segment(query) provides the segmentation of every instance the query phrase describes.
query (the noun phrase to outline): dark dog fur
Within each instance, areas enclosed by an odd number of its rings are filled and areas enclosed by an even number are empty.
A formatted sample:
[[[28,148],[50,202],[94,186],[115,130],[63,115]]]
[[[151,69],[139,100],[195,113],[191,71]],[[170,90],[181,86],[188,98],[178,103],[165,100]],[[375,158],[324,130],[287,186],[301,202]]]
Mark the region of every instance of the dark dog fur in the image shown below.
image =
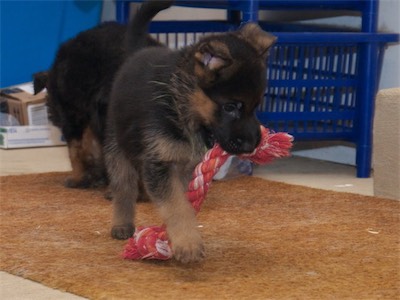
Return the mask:
[[[252,152],[260,141],[260,125],[255,116],[255,110],[264,95],[266,74],[265,70],[266,54],[269,48],[274,42],[276,38],[261,30],[257,24],[247,24],[237,31],[203,38],[200,42],[179,51],[172,51],[163,47],[148,47],[135,53],[129,57],[118,72],[112,88],[110,105],[109,105],[105,154],[113,197],[114,211],[112,225],[112,237],[119,239],[125,239],[132,236],[134,229],[132,221],[140,183],[142,183],[151,200],[155,203],[166,225],[175,258],[184,263],[198,261],[204,257],[204,248],[197,226],[194,211],[184,195],[195,166],[201,161],[207,147],[215,141],[219,143],[224,150],[233,154],[248,153]]]
[[[34,88],[36,93],[46,87],[48,91],[47,103],[50,119],[54,125],[60,128],[67,142],[72,169],[72,174],[66,181],[66,186],[80,188],[102,185],[108,181],[104,161],[103,150],[106,114],[110,95],[111,86],[115,75],[128,53],[134,52],[136,48],[160,45],[147,35],[147,28],[150,21],[157,12],[170,6],[171,1],[163,2],[157,2],[150,5],[146,4],[135,16],[129,26],[128,34],[127,27],[116,23],[106,23],[81,33],[74,38],[61,45],[51,68],[48,72],[41,72],[34,75]]]

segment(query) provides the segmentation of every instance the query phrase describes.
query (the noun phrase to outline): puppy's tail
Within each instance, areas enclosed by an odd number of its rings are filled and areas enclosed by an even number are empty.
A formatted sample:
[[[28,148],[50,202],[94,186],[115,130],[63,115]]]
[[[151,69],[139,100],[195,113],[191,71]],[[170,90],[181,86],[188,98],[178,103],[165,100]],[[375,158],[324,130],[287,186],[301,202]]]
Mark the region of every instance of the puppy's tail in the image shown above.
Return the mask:
[[[139,49],[149,45],[149,39],[148,35],[149,27],[151,21],[159,12],[168,8],[172,6],[175,0],[148,0],[144,2],[136,12],[128,26],[126,40],[126,45],[129,52],[133,52]]]
[[[45,88],[47,87],[47,84],[49,76],[48,71],[42,71],[44,72],[40,72],[33,74],[33,81],[34,93],[35,95],[40,92]]]

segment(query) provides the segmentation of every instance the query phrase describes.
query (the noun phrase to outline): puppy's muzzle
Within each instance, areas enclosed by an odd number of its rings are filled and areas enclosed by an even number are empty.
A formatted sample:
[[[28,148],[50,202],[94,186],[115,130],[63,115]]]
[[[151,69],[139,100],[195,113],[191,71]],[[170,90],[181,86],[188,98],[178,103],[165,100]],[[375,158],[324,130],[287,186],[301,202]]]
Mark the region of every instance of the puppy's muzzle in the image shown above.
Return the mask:
[[[240,138],[237,138],[235,143],[237,148],[239,152],[245,153],[249,153],[253,152],[256,147],[257,147],[258,143],[259,142],[253,143],[249,142],[244,140]]]
[[[258,145],[260,143],[261,137],[261,132],[258,128],[254,133],[246,137],[235,137],[228,140],[227,143],[221,145],[224,150],[231,154],[235,154],[252,153]]]

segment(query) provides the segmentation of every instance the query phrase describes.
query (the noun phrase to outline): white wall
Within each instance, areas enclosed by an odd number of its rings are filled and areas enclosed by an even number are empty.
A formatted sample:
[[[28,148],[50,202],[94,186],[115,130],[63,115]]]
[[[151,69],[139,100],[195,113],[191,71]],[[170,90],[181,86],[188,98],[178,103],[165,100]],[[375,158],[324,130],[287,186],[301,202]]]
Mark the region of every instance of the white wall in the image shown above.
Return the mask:
[[[209,9],[191,8],[177,7],[173,7],[169,9],[161,12],[157,15],[155,19],[158,20],[205,20],[209,19],[220,20],[224,20],[226,16],[225,10],[215,9]]]
[[[396,87],[400,87],[400,45],[392,45],[394,46],[389,46],[385,53],[380,85],[380,89],[384,89]],[[380,0],[379,21],[379,30],[383,31],[394,32],[400,33],[400,0]]]

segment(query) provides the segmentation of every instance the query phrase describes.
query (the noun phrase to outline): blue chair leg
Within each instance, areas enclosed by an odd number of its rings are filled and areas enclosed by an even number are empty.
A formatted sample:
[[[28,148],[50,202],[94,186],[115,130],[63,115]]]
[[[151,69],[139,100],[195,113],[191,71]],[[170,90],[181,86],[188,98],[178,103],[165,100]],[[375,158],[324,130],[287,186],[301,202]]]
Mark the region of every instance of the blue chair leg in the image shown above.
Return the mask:
[[[259,1],[260,0],[244,0],[243,3],[244,3],[244,7],[242,10],[242,11],[243,17],[242,15],[242,20],[244,23],[249,22],[258,22]]]
[[[129,13],[130,9],[129,8],[130,2],[128,1],[120,0],[116,0],[116,21],[119,23],[124,24],[128,22],[129,18]]]
[[[379,51],[378,44],[374,43],[366,43],[361,45],[359,61],[360,61],[359,72],[358,76],[359,82],[357,93],[358,94],[357,113],[357,144],[356,155],[357,177],[362,178],[370,177],[372,156],[373,138],[373,121],[375,105],[375,98],[378,87],[377,74],[379,71],[378,59]],[[378,14],[378,0],[370,0],[365,3],[365,8],[362,13],[362,32],[377,32]]]
[[[357,93],[358,102],[357,107],[358,111],[357,116],[358,123],[357,128],[357,133],[358,137],[356,153],[357,177],[365,178],[370,177],[372,153],[372,146],[373,140],[372,136],[373,130],[373,120],[375,105],[375,99],[377,87],[377,79],[376,75],[378,71],[378,45],[375,43],[366,43],[361,46],[360,53],[359,85]]]

